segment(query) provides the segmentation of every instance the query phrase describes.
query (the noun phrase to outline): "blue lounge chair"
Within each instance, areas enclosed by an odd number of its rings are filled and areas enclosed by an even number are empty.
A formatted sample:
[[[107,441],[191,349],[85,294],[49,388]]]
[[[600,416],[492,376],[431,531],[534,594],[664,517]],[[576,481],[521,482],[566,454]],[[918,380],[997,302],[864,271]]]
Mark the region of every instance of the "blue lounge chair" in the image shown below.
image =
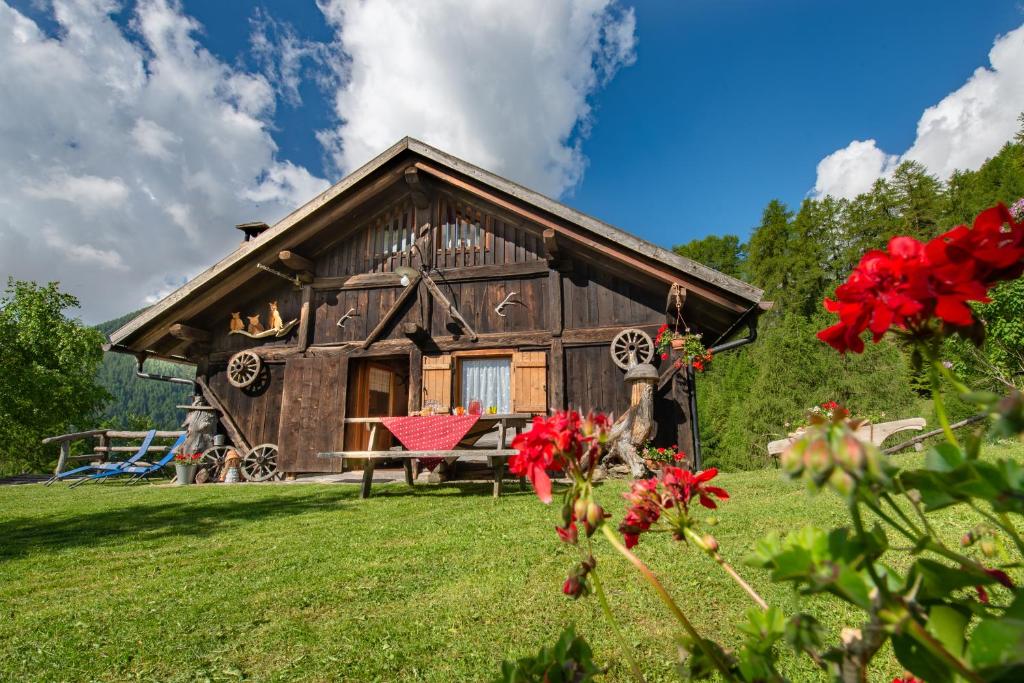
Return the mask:
[[[69,478],[77,476],[82,478],[100,472],[117,470],[132,465],[146,455],[155,436],[157,429],[148,431],[138,450],[130,457],[123,461],[85,465],[68,471],[58,473],[45,482],[47,486],[58,481],[64,481]]]
[[[158,461],[149,465],[137,465],[125,467],[114,471],[96,473],[88,478],[90,480],[99,480],[108,478],[114,476],[127,475],[131,475],[130,479],[124,483],[127,485],[148,479],[148,476],[160,470],[168,464],[174,459],[176,452],[186,440],[187,435],[183,433],[178,439],[168,450],[166,454]]]

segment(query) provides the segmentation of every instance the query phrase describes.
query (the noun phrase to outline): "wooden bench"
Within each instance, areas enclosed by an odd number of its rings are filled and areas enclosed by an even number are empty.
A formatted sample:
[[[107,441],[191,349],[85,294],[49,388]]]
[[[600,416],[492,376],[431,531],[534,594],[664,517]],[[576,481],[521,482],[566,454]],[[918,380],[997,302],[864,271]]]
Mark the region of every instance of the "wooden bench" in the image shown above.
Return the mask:
[[[467,448],[452,450],[418,451],[403,450],[399,447],[392,450],[318,452],[318,457],[329,458],[354,459],[365,460],[360,493],[361,498],[369,498],[376,461],[380,460],[395,459],[402,460],[407,485],[414,486],[412,460],[416,458],[456,458],[471,455],[482,455],[488,457],[488,464],[492,467],[494,474],[493,497],[500,497],[505,467],[508,458],[517,453],[517,449],[475,449]]]
[[[890,436],[897,433],[910,430],[921,431],[927,423],[924,419],[919,417],[874,424],[864,424],[854,432],[859,439],[870,441],[879,447]],[[770,456],[777,457],[792,443],[800,436],[796,435],[768,443],[767,449]],[[920,444],[915,444],[915,449],[920,450],[924,447]]]

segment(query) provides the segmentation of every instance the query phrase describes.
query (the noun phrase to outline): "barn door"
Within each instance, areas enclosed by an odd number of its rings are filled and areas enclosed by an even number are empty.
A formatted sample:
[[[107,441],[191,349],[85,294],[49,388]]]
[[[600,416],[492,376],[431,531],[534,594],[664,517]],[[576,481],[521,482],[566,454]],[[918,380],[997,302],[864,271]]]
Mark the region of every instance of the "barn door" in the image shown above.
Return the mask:
[[[278,460],[280,469],[285,472],[341,472],[341,460],[336,458],[318,458],[317,453],[343,450],[348,357],[331,357],[290,358],[285,365],[281,421],[278,440],[279,448]]]
[[[529,413],[547,413],[547,376],[546,351],[532,351],[530,352],[515,352],[512,357],[512,412]]]
[[[422,365],[423,407],[427,406],[428,402],[432,402],[438,411],[444,413],[450,412],[451,408],[452,372],[452,358],[450,354],[445,354],[438,356],[423,356]]]

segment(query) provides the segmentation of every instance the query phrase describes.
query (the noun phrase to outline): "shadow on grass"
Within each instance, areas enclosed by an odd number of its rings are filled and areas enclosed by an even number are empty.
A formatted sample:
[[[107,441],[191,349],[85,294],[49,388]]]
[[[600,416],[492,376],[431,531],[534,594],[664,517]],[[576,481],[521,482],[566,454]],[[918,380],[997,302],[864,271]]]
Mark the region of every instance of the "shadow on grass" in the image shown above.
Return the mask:
[[[217,499],[183,498],[171,501],[164,498],[150,502],[135,501],[127,505],[112,501],[109,506],[72,517],[60,514],[49,517],[16,517],[0,521],[0,560],[11,559],[33,552],[101,545],[113,538],[129,535],[146,542],[172,536],[203,537],[245,524],[263,522],[276,518],[329,509],[333,512],[346,509],[358,496],[356,488],[321,489],[309,496],[294,496],[294,489],[282,487],[281,492],[288,495],[269,495],[252,499]]]

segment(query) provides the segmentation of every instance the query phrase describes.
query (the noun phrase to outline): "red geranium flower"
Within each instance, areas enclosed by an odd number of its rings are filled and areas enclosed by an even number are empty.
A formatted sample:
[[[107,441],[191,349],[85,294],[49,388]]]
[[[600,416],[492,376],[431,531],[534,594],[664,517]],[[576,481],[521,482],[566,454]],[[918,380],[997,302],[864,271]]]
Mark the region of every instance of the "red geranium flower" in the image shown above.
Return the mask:
[[[718,508],[714,498],[725,500],[729,499],[729,494],[722,488],[715,486],[709,486],[705,483],[717,476],[717,469],[713,468],[694,474],[687,470],[677,467],[670,466],[662,468],[662,481],[668,497],[665,501],[665,507],[670,507],[674,503],[679,503],[687,510],[692,498],[696,496],[701,505],[710,509]]]
[[[631,548],[638,544],[639,534],[646,531],[659,519],[661,512],[660,500],[657,494],[658,480],[653,477],[649,479],[634,481],[629,492],[623,495],[629,504],[627,512],[618,529],[623,534],[626,547]]]
[[[539,498],[546,503],[551,503],[551,480],[547,473],[548,470],[562,470],[563,466],[556,458],[556,446],[555,441],[557,434],[547,419],[537,415],[534,419],[531,429],[516,436],[511,446],[519,451],[509,459],[509,469],[511,473],[520,476],[527,476]]]
[[[988,302],[987,291],[999,282],[1019,277],[1024,271],[1024,224],[1016,222],[1004,205],[1000,204],[979,214],[971,228],[961,225],[923,244],[909,236],[894,237],[884,251],[877,250],[866,253],[846,281],[836,289],[835,299],[825,298],[824,307],[839,316],[838,323],[818,333],[818,337],[841,352],[863,352],[864,343],[860,335],[868,329],[877,343],[891,327],[896,327],[924,335],[931,320],[937,319],[949,325],[964,327],[974,325],[975,318],[968,302]]]

